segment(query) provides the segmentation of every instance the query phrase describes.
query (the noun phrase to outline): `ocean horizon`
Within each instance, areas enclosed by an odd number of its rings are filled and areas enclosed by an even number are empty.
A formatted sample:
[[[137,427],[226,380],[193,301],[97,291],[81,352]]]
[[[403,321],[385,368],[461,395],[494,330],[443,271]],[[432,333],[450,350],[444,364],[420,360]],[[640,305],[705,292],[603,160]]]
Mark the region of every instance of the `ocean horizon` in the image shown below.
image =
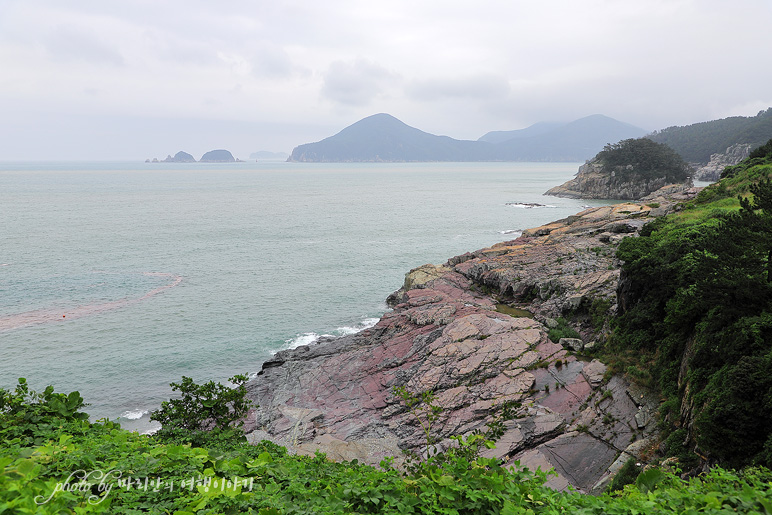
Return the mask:
[[[188,375],[198,382],[213,380],[223,382],[236,373],[257,374],[262,363],[278,350],[315,342],[320,336],[342,336],[373,326],[387,309],[385,298],[401,286],[406,271],[427,263],[439,264],[454,256],[516,238],[522,230],[571,215],[585,208],[610,202],[545,197],[542,192],[575,176],[580,163],[289,163],[273,161],[220,164],[116,162],[0,163],[0,176],[3,247],[0,251],[0,343],[5,358],[0,365],[0,387],[11,389],[22,376],[38,391],[50,383],[60,392],[81,391],[92,417],[119,420],[126,428],[149,429],[148,414],[173,394],[168,384]]]

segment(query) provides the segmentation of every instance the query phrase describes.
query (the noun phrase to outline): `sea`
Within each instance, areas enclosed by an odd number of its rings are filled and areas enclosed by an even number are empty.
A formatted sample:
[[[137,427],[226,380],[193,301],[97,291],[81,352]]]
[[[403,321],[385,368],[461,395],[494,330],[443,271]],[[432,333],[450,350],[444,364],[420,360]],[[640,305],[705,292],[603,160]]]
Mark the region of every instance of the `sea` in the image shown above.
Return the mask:
[[[256,375],[264,361],[279,350],[314,343],[321,335],[342,336],[373,326],[388,309],[384,299],[402,285],[406,271],[427,263],[440,264],[454,256],[518,237],[522,231],[607,202],[546,197],[544,191],[573,177],[581,163],[366,163],[324,164],[269,162],[206,164],[119,162],[0,162],[0,388],[13,388],[21,376],[37,391],[52,384],[58,392],[80,391],[92,419],[118,420],[126,428],[142,431],[152,430],[149,413],[174,394],[169,385],[187,375],[199,383],[211,380],[224,383],[235,374]]]

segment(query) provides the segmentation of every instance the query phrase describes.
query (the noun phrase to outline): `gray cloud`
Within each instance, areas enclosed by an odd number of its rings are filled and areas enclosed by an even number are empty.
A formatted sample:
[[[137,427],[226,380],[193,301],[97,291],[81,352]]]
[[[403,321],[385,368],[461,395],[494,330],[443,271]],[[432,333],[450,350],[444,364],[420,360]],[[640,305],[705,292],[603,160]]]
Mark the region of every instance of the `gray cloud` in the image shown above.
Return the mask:
[[[445,79],[415,80],[406,89],[408,96],[419,101],[429,101],[444,98],[448,98],[489,101],[493,99],[506,97],[511,91],[508,81],[502,75],[486,74],[480,74],[475,76],[459,77],[452,77]]]
[[[398,80],[398,76],[385,68],[365,59],[359,58],[352,62],[338,61],[332,62],[324,75],[324,82],[321,92],[324,97],[336,103],[351,106],[364,106],[369,104],[379,95],[383,93],[388,86]]]
[[[100,65],[109,64],[119,66],[124,65],[124,59],[120,52],[108,42],[101,39],[89,30],[72,26],[60,26],[53,29],[44,39],[45,48],[53,59],[67,61],[84,61]]]
[[[51,133],[30,126],[31,112],[46,112],[49,125],[60,126],[74,113],[99,119],[103,125],[128,116],[180,120],[178,138],[197,139],[204,124],[184,124],[190,118],[241,127],[259,120],[252,137],[267,149],[288,150],[287,146],[325,137],[358,119],[377,112],[388,112],[421,129],[471,140],[490,130],[518,129],[542,120],[568,120],[599,112],[651,130],[732,115],[751,115],[772,104],[772,69],[762,64],[772,60],[772,48],[764,38],[772,11],[770,0],[648,0],[642,3],[602,0],[555,0],[551,2],[480,0],[473,5],[459,0],[396,0],[308,2],[299,0],[277,2],[184,0],[122,2],[38,0],[1,0],[0,5],[0,113],[0,133],[13,135],[16,148],[54,149],[43,140],[25,143],[22,139]],[[83,145],[83,153],[115,144],[98,140],[110,130],[88,132],[89,137],[77,137],[89,124],[72,125],[73,145]],[[57,158],[52,155],[30,155],[35,158]],[[15,131],[23,123],[30,131]]]

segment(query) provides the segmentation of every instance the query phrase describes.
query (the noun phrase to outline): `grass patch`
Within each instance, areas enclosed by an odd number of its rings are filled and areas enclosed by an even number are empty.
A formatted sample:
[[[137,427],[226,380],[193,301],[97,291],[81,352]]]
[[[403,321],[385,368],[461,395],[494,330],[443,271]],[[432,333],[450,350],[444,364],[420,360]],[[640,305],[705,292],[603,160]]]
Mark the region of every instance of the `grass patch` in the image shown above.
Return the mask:
[[[561,317],[557,319],[558,326],[554,328],[549,329],[548,336],[551,341],[558,344],[561,338],[579,338],[581,337],[579,333],[568,325],[568,322],[563,318]]]

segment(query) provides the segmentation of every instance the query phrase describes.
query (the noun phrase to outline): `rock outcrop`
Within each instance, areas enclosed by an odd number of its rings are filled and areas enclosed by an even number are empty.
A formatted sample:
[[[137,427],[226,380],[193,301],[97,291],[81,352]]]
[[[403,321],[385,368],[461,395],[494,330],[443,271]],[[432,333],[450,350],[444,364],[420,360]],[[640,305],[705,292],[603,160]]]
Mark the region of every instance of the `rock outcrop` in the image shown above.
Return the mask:
[[[547,195],[570,198],[598,199],[638,200],[658,190],[663,187],[671,184],[666,177],[643,178],[636,176],[630,179],[621,179],[617,177],[619,171],[609,170],[597,160],[591,160],[580,167],[575,178],[559,186],[553,187],[545,193]],[[682,184],[684,190],[693,186],[690,178],[689,181]]]
[[[723,170],[728,166],[734,166],[749,156],[751,149],[751,144],[738,143],[727,148],[724,153],[712,153],[709,163],[696,169],[694,178],[701,181],[712,182],[718,181]]]
[[[662,191],[656,208],[632,203],[589,209],[563,220],[525,231],[520,238],[450,259],[444,266],[424,265],[407,273],[403,287],[388,298],[394,310],[385,314],[375,327],[357,334],[277,353],[247,386],[250,398],[259,406],[248,416],[249,440],[270,439],[304,455],[320,450],[337,459],[354,459],[373,464],[402,450],[423,451],[425,438],[416,418],[393,392],[397,386],[416,393],[431,390],[443,411],[431,430],[440,440],[439,447],[452,445],[450,437],[483,429],[505,405],[513,407],[517,417],[505,423],[505,431],[495,447],[484,454],[533,468],[554,469],[559,473],[547,484],[559,489],[574,487],[586,492],[601,489],[608,481],[621,454],[640,456],[655,426],[652,415],[657,401],[621,377],[609,377],[604,364],[552,342],[546,333],[558,316],[570,314],[579,321],[583,353],[594,346],[598,329],[586,315],[590,308],[614,312],[619,273],[613,250],[621,239],[635,236],[645,222],[674,208],[676,198]],[[509,316],[504,302],[529,310],[535,318]]]

